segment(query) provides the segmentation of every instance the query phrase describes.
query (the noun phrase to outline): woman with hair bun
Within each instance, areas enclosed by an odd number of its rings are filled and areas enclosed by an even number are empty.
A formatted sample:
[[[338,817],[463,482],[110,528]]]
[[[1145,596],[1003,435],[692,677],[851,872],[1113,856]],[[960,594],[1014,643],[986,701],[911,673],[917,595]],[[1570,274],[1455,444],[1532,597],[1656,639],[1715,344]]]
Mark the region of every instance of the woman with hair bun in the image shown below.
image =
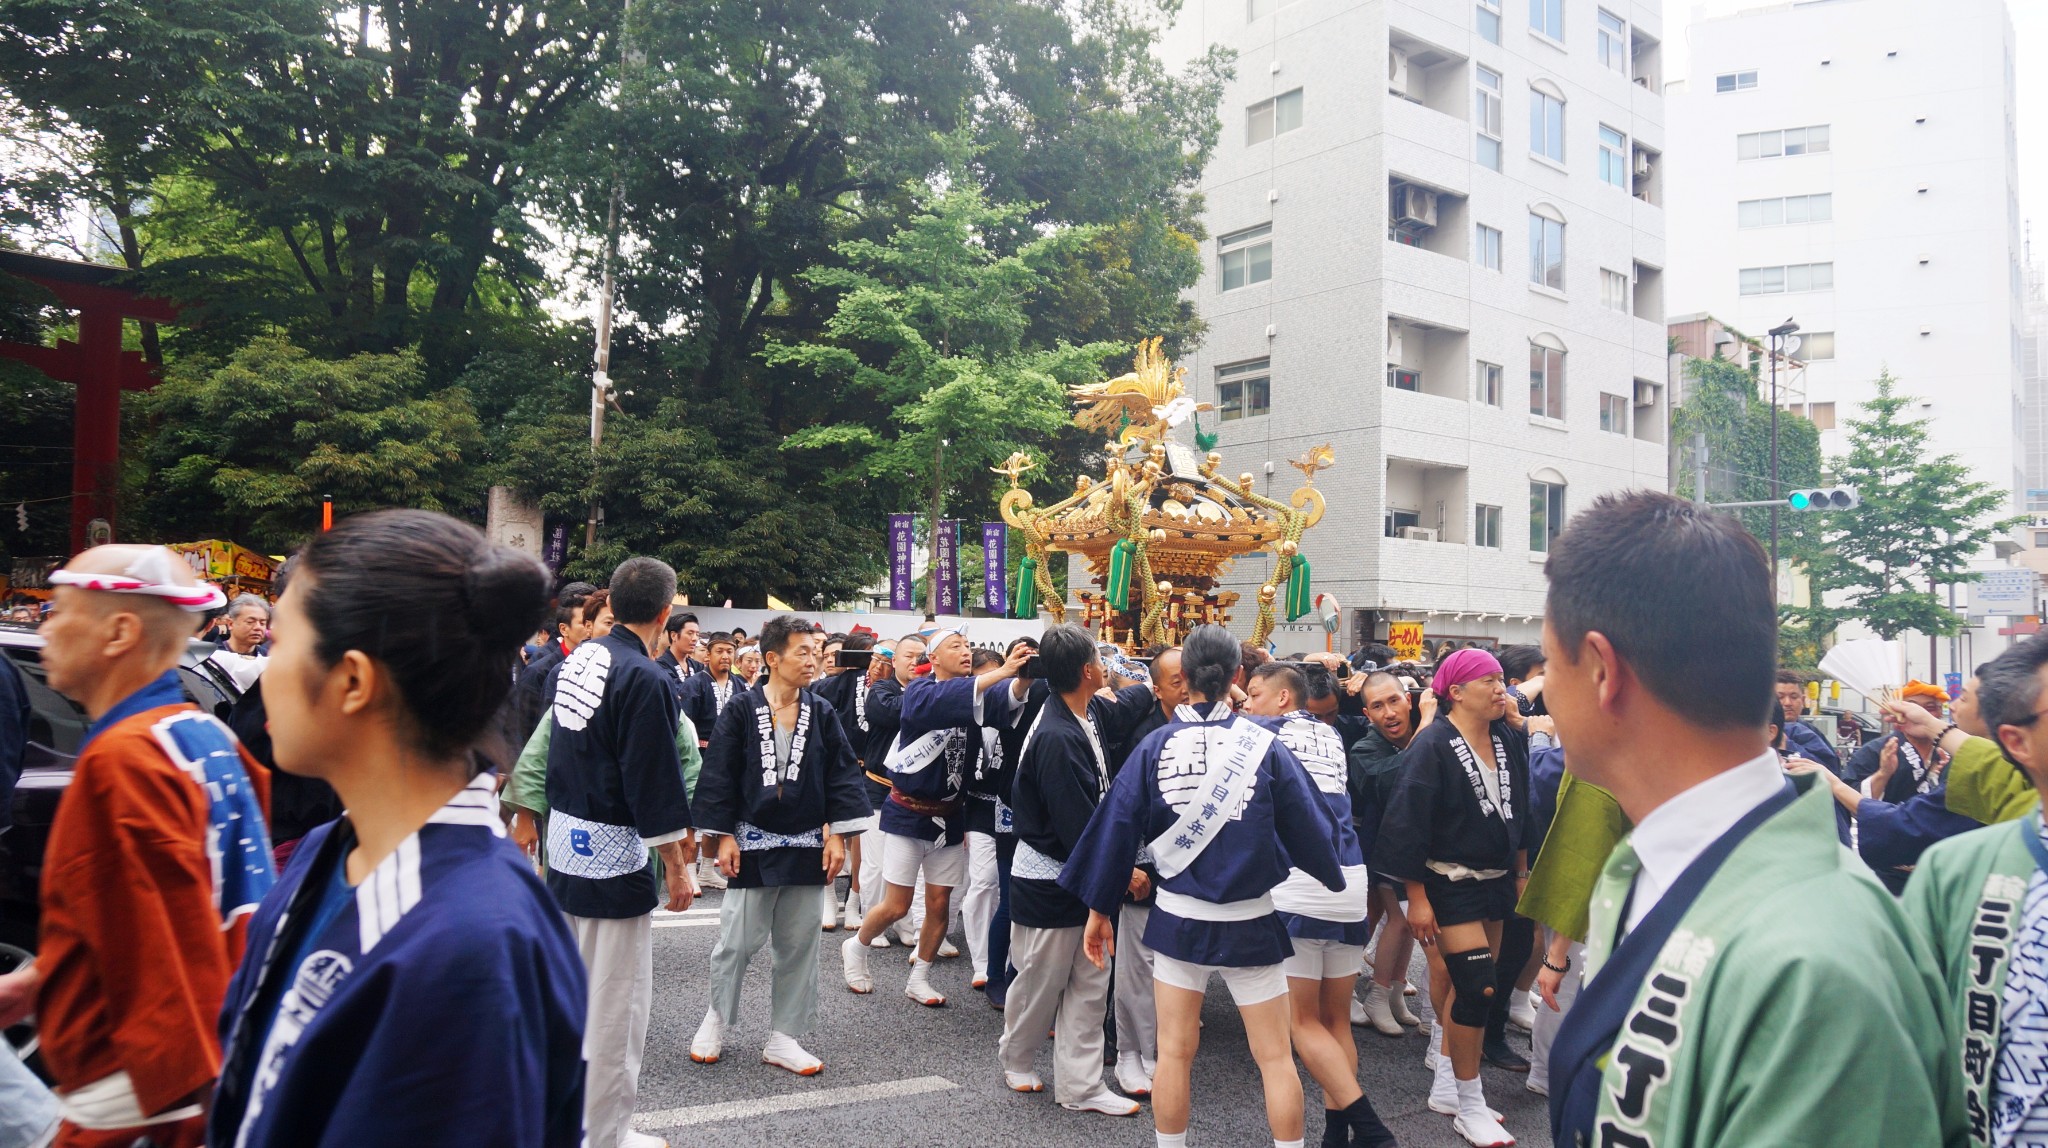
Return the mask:
[[[517,848],[504,838],[491,776],[477,774],[471,751],[508,694],[518,650],[547,608],[548,576],[539,564],[444,514],[392,509],[350,518],[305,546],[274,617],[274,644],[264,683],[277,768],[331,783],[348,813],[308,834],[282,878],[251,919],[248,955],[229,988],[222,1019],[226,1051],[207,1138],[215,1146],[470,1144],[574,1148],[582,1137],[585,974],[565,921]]]

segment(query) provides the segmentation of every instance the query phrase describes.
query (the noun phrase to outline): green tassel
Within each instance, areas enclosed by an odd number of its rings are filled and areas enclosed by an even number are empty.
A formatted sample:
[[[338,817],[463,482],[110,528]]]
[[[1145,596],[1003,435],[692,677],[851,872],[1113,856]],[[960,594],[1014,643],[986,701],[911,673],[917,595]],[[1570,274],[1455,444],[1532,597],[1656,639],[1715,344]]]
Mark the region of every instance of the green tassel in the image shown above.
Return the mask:
[[[1294,557],[1287,592],[1287,620],[1293,622],[1312,611],[1314,600],[1310,585],[1311,579],[1309,560],[1298,552]]]
[[[1110,607],[1117,610],[1127,610],[1129,606],[1133,547],[1128,538],[1115,543],[1110,553],[1106,585],[1106,599]]]
[[[1199,415],[1194,415],[1193,420],[1194,441],[1197,448],[1202,452],[1206,453],[1214,450],[1220,439],[1220,432],[1204,433],[1199,422]]]
[[[1037,566],[1035,558],[1027,555],[1020,561],[1016,592],[1013,600],[1012,613],[1014,618],[1027,620],[1036,617],[1037,610],[1035,591],[1035,581]]]

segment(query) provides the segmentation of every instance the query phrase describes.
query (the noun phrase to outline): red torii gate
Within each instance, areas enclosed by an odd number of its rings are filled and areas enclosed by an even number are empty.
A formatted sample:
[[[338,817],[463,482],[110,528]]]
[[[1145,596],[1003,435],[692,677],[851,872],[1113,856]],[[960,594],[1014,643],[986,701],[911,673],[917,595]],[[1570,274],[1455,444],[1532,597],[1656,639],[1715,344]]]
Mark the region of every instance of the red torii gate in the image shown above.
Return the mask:
[[[0,249],[0,272],[37,284],[78,315],[78,341],[59,340],[55,348],[0,340],[0,356],[17,360],[76,387],[70,550],[75,553],[89,545],[89,524],[96,519],[115,524],[120,452],[120,392],[147,390],[159,380],[140,353],[122,350],[124,317],[159,323],[176,323],[179,311],[170,303],[114,283],[129,274],[123,269]]]

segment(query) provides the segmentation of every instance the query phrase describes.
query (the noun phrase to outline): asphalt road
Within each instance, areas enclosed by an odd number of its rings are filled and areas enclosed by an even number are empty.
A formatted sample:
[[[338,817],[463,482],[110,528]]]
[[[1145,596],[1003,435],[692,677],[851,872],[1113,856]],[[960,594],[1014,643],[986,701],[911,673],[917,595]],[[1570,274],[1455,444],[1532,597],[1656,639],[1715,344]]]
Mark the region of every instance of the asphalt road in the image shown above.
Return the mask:
[[[689,1061],[688,1045],[707,1008],[708,957],[717,934],[717,893],[707,893],[686,915],[659,915],[654,933],[655,1001],[640,1086],[638,1125],[679,1145],[882,1148],[992,1148],[1006,1145],[1151,1147],[1150,1109],[1128,1119],[1066,1112],[1046,1093],[1027,1095],[1005,1091],[995,1057],[1002,1019],[970,985],[967,957],[937,962],[933,979],[950,1004],[927,1010],[903,996],[906,951],[898,946],[871,954],[876,993],[859,997],[845,990],[839,959],[840,932],[825,934],[820,964],[821,1023],[804,1043],[826,1066],[808,1080],[760,1063],[758,1050],[768,1034],[768,948],[755,955],[740,1017],[720,1062],[706,1066]],[[1195,1063],[1190,1148],[1270,1145],[1257,1073],[1246,1051],[1241,1025],[1225,991],[1216,984],[1205,1009],[1203,1044]],[[1357,1033],[1363,1088],[1406,1148],[1461,1147],[1449,1118],[1429,1112],[1424,1105],[1429,1082],[1422,1037],[1389,1038],[1360,1027]],[[1525,1091],[1525,1076],[1483,1069],[1488,1098],[1526,1148],[1549,1148],[1545,1100]],[[1304,1072],[1308,1145],[1316,1144],[1322,1132],[1319,1090]],[[1050,1047],[1040,1054],[1040,1074],[1051,1081]],[[1410,1001],[1427,1020],[1426,995]],[[1510,1036],[1526,1055],[1526,1036]]]

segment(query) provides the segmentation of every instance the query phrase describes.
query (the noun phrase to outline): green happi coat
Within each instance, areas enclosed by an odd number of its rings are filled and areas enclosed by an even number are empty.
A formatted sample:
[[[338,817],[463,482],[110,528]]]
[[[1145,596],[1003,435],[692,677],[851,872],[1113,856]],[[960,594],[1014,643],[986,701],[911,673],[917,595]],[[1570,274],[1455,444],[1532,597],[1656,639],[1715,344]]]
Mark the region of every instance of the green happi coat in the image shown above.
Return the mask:
[[[2002,1037],[2002,1000],[2013,947],[2019,932],[2029,882],[2037,867],[2022,834],[2040,834],[2038,811],[2017,821],[1994,824],[1939,843],[1926,850],[1905,890],[1904,909],[1929,942],[1947,991],[1946,1011],[1950,1023],[1949,1042],[1942,1068],[1964,1091],[1970,1145],[1990,1145],[1990,1091]]]
[[[1927,950],[1895,901],[1854,853],[1838,843],[1831,791],[1803,776],[1793,779],[1800,796],[1740,842],[1678,923],[1630,1006],[1619,1039],[1604,1059],[1594,1146],[1598,1148],[1748,1148],[1886,1145],[1932,1146],[1961,1143],[1961,1090],[1946,1066],[1941,986]],[[1591,905],[1585,972],[1594,979],[1613,946],[1622,911],[1640,863],[1626,841],[1608,859]]]

